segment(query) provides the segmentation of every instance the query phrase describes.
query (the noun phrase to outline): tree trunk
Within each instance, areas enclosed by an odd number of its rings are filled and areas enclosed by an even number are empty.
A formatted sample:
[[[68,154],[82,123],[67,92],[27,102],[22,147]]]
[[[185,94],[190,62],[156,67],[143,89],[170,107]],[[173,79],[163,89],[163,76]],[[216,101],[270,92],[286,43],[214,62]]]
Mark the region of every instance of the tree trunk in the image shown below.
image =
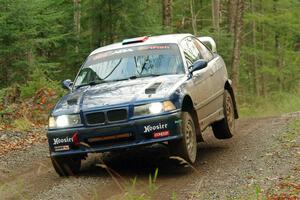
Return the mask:
[[[220,32],[220,0],[212,0],[212,18],[214,30],[218,33]]]
[[[229,30],[233,35],[234,33],[235,28],[235,24],[237,13],[237,9],[238,11],[237,7],[238,3],[239,0],[229,0],[228,9],[228,16]]]
[[[79,44],[81,28],[81,0],[73,0],[74,6],[74,21],[75,27],[76,39],[77,41],[75,49],[76,53],[80,52],[79,51]]]
[[[252,65],[253,69],[253,76],[254,90],[256,95],[258,96],[260,95],[259,90],[259,79],[257,70],[258,64],[256,51],[257,47],[256,36],[256,21],[257,20],[253,19],[252,24],[252,37],[253,53],[253,57],[252,61],[253,61]],[[254,16],[255,12],[254,0],[251,0],[251,11]]]
[[[113,34],[114,36],[113,31],[113,24],[112,17],[110,17],[109,30],[109,43],[113,43],[114,39],[112,38],[114,38]],[[110,1],[108,1],[109,15],[112,16],[114,15],[112,11],[112,2]]]
[[[163,25],[164,29],[170,29],[172,24],[172,0],[162,0],[163,8]]]
[[[197,36],[197,17],[195,13],[194,8],[195,5],[194,0],[190,0],[190,9],[192,21],[193,34],[196,36]]]
[[[201,29],[203,26],[203,20],[204,22],[203,16],[201,13],[199,19],[200,20],[199,25]],[[203,0],[199,0],[200,8],[201,11],[203,8]]]
[[[280,34],[276,29],[275,34],[274,40],[275,44],[275,49],[276,61],[276,65],[278,69],[277,82],[278,80],[279,91],[282,91],[283,87],[283,82],[281,77],[282,63],[282,56],[280,44]],[[275,16],[277,12],[277,0],[273,0],[273,9]]]
[[[232,67],[232,78],[233,88],[236,94],[238,93],[239,79],[239,73],[240,57],[241,43],[242,38],[243,22],[244,3],[243,0],[237,0],[237,4],[236,9],[237,9],[236,14],[234,29],[234,43]]]
[[[259,47],[264,53],[265,49],[265,28],[264,23],[258,23],[259,31],[261,33],[259,39],[260,40],[259,43],[260,44]],[[267,93],[266,82],[266,75],[263,73],[261,73],[259,77],[260,89],[259,93],[261,94],[259,95],[266,97]],[[263,0],[259,0],[258,7],[259,11],[263,16],[264,14]],[[264,66],[265,64],[265,60],[263,57],[259,56],[258,58],[259,62],[259,66]]]

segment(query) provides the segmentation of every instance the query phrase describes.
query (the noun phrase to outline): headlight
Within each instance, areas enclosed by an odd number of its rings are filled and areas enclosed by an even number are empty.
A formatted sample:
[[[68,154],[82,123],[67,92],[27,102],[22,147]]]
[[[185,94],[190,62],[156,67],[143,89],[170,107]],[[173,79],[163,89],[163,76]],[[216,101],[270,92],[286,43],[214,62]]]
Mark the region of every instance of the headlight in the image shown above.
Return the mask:
[[[170,101],[165,101],[163,102],[157,102],[143,105],[135,106],[134,109],[134,116],[148,115],[153,114],[158,114],[163,112],[170,111],[176,109],[176,108],[172,102]]]
[[[149,104],[149,110],[151,114],[157,114],[162,112],[163,110],[163,103],[159,102],[155,103],[153,103]]]
[[[74,114],[76,115],[63,115],[55,117],[50,117],[49,120],[49,128],[58,128],[71,127],[76,125],[81,124],[80,115],[78,114]]]

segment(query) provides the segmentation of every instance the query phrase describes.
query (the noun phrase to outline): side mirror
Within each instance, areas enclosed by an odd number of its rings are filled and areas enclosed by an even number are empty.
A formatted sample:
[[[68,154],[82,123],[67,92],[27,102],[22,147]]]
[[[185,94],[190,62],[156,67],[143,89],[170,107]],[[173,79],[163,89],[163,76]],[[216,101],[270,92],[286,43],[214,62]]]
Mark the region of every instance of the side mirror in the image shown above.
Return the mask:
[[[62,82],[62,88],[64,89],[71,90],[73,85],[73,82],[69,79],[65,80]]]
[[[208,62],[202,59],[198,60],[191,66],[191,73],[194,73],[192,72],[200,70],[206,67],[208,63],[206,63]]]
[[[209,37],[198,37],[199,40],[206,45],[208,45],[213,53],[217,53],[216,43],[215,42],[213,38]]]

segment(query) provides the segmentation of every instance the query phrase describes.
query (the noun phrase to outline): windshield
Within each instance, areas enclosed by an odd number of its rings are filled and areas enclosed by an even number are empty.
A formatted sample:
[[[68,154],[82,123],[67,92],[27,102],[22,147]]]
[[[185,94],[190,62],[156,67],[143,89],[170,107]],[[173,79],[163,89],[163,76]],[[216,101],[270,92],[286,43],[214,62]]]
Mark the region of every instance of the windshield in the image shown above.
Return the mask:
[[[156,44],[154,45],[148,45],[126,48],[103,52],[89,56],[79,73],[75,82],[75,87],[76,87],[93,83],[99,83],[109,81],[115,81],[133,78],[137,78],[149,76],[156,76],[168,74],[180,74],[184,73],[184,67],[177,44]]]

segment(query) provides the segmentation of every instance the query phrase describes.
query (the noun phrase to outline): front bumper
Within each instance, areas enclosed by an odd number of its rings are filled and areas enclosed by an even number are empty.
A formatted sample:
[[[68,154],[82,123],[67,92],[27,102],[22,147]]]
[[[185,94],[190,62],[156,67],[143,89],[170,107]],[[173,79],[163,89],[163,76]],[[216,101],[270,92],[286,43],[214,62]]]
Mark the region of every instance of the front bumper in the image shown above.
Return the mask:
[[[54,130],[48,130],[47,134],[50,151],[52,157],[61,156],[67,156],[109,151],[129,148],[156,143],[157,143],[180,139],[182,137],[181,130],[181,112],[177,110],[177,112],[139,119],[129,120],[130,121],[114,124],[89,127],[84,127]],[[79,141],[75,142],[74,134]]]

